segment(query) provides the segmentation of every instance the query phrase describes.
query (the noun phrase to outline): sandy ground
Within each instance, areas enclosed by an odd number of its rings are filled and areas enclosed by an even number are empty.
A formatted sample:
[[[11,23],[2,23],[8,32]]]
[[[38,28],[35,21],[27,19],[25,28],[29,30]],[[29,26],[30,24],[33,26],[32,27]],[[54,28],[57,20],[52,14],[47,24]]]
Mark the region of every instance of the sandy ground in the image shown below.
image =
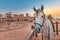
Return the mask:
[[[30,31],[31,29],[31,27],[32,23],[30,22],[31,23],[27,22],[24,22],[22,23],[23,25],[24,26],[18,29],[10,30],[11,31],[0,32],[0,40],[25,40],[25,39]]]
[[[19,24],[19,28],[18,29],[15,29],[14,27],[11,26],[11,25],[13,25],[14,26],[16,24],[13,23],[10,25],[10,28],[13,28],[13,30],[4,31],[0,32],[0,40],[25,40],[25,38],[26,38],[29,32],[31,31],[31,25],[33,25],[33,23],[32,22],[20,22],[20,23],[16,23],[17,24],[16,27],[18,27]],[[53,40],[60,40],[60,31],[59,31],[59,34],[58,35],[55,32],[53,36]],[[40,34],[38,34],[37,40],[42,40],[41,32]],[[60,30],[60,27],[59,28],[60,24],[59,23],[58,30]],[[24,25],[21,28],[20,25]],[[34,37],[32,37],[32,40],[34,40]],[[56,27],[55,27],[56,30]],[[4,24],[5,25],[5,24]],[[14,25],[13,24],[14,24]]]

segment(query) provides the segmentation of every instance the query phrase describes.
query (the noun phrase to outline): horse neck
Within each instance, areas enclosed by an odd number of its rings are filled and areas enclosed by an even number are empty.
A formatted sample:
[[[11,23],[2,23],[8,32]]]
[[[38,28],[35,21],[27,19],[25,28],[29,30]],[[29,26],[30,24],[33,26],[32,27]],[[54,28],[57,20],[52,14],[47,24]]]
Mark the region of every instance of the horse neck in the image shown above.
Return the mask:
[[[47,19],[48,21],[47,17],[45,17],[44,22],[44,24],[48,25],[47,24]]]
[[[45,23],[44,27],[46,25],[48,27],[52,26],[51,25],[49,18],[48,20],[47,17],[45,17],[45,20],[44,25]]]

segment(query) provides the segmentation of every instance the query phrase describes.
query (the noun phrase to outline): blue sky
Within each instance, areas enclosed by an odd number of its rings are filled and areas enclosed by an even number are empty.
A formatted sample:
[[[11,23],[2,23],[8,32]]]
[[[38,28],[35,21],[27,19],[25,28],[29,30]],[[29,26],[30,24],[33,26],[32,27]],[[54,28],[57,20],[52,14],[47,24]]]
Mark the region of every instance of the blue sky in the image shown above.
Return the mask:
[[[38,7],[36,8],[40,8],[40,7],[42,3],[45,7],[45,8],[55,5],[60,5],[60,0],[0,0],[0,13],[5,13],[10,11],[14,13],[26,13],[26,12],[30,13],[31,12],[32,14],[33,10],[33,6]]]

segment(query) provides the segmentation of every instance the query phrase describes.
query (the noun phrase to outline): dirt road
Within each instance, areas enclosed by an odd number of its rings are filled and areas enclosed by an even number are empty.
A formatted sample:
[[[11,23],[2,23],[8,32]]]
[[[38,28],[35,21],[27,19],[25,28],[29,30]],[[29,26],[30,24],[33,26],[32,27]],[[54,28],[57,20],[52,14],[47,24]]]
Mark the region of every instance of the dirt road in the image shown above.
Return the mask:
[[[23,23],[24,25],[22,28],[9,31],[1,32],[0,33],[0,40],[25,40],[26,37],[29,32],[30,32],[32,23],[25,22]]]

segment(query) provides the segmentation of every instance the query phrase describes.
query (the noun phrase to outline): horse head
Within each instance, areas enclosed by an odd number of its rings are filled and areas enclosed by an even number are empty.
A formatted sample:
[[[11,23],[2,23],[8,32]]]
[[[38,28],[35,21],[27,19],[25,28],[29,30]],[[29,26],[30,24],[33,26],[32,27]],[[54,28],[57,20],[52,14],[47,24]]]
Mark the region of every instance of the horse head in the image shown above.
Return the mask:
[[[36,9],[34,6],[33,9],[36,15],[35,17],[36,17],[36,19],[35,19],[37,23],[38,22],[41,26],[42,25],[45,17],[45,15],[43,11],[44,10],[44,6],[42,4],[41,7],[42,8]],[[37,16],[38,16],[39,17],[37,17]]]

